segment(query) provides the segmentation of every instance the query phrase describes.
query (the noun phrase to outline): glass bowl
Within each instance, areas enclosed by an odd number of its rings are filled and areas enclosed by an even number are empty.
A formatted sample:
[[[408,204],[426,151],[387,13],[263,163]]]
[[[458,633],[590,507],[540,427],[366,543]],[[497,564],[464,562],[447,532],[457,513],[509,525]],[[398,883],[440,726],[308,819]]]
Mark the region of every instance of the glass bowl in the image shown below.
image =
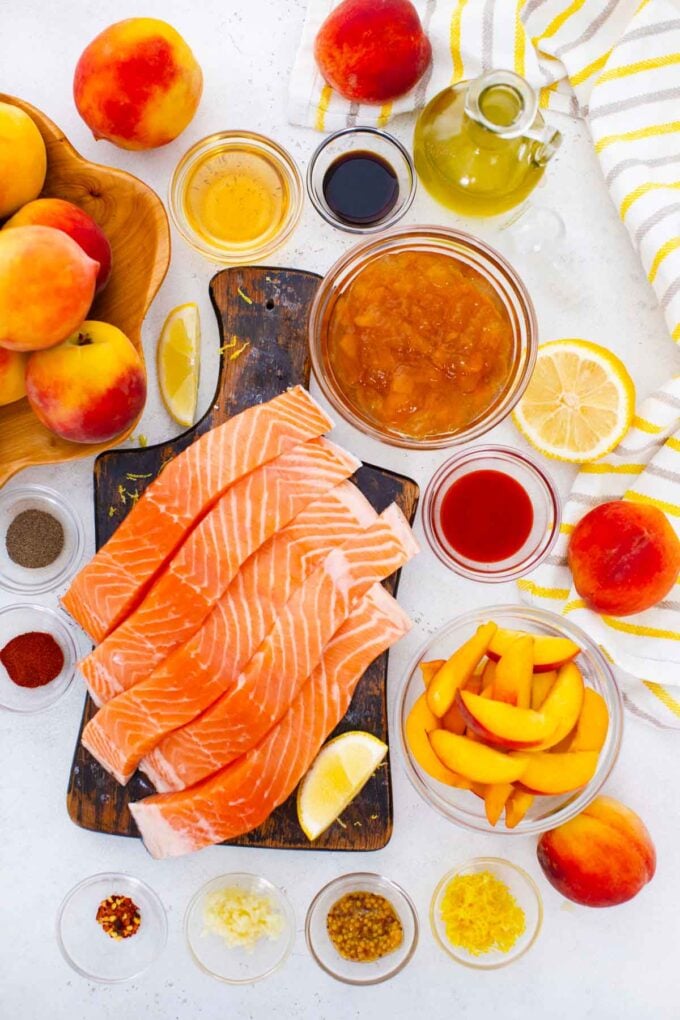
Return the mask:
[[[439,630],[425,642],[411,664],[397,700],[394,732],[399,732],[402,755],[409,779],[424,801],[452,822],[468,829],[504,836],[538,835],[567,821],[582,811],[597,795],[611,773],[619,754],[623,727],[623,700],[611,668],[599,649],[587,634],[564,618],[546,611],[525,606],[501,605],[474,610],[457,617]],[[446,658],[482,624],[492,619],[500,627],[566,637],[577,643],[582,650],[575,660],[587,683],[604,698],[609,714],[609,727],[606,740],[599,757],[596,773],[587,785],[576,791],[558,796],[536,796],[530,809],[514,829],[507,829],[501,821],[493,828],[486,818],[483,801],[469,791],[444,786],[423,771],[412,756],[405,737],[405,723],[412,706],[424,688],[418,663],[433,659]]]
[[[59,947],[66,961],[74,970],[87,979],[103,983],[119,983],[137,977],[151,966],[164,949],[167,939],[167,921],[164,907],[156,893],[144,882],[128,875],[115,873],[102,873],[84,879],[69,892],[60,906],[57,918],[57,938]],[[128,895],[140,909],[141,924],[136,934],[126,939],[116,940],[107,935],[96,919],[97,910],[101,902],[110,895]]]
[[[358,985],[369,985],[381,983],[396,975],[407,965],[413,956],[418,942],[419,928],[416,909],[411,899],[401,887],[389,879],[374,873],[360,872],[338,877],[322,888],[313,899],[307,912],[305,932],[308,947],[317,964],[332,977],[347,984]],[[399,948],[374,962],[358,962],[346,959],[337,952],[327,932],[326,921],[329,910],[342,896],[353,892],[372,892],[389,900],[400,919],[403,929],[403,940]]]
[[[210,881],[197,891],[188,905],[184,921],[185,934],[190,952],[196,964],[207,974],[229,984],[243,984],[254,983],[269,976],[281,967],[290,955],[295,939],[295,915],[289,900],[280,889],[262,876],[246,873],[232,873],[219,876]],[[205,929],[203,910],[206,895],[217,890],[233,886],[270,898],[283,919],[282,931],[277,939],[262,938],[250,949],[229,946],[222,937]]]
[[[516,579],[535,569],[549,553],[558,537],[561,518],[561,508],[559,495],[551,478],[533,458],[524,453],[503,446],[481,446],[457,454],[442,464],[430,481],[425,492],[422,508],[422,517],[425,534],[431,548],[440,561],[457,573],[472,580],[498,582]],[[523,545],[510,557],[497,562],[485,563],[466,557],[451,545],[442,529],[440,514],[443,500],[451,485],[466,475],[477,470],[493,470],[510,476],[521,485],[531,499],[534,515],[531,531]]]
[[[437,449],[463,444],[480,437],[507,417],[520,399],[529,381],[535,363],[537,347],[537,322],[532,302],[522,280],[501,254],[477,238],[457,230],[435,226],[414,226],[390,231],[360,243],[343,255],[331,268],[322,281],[311,308],[308,328],[311,359],[315,376],[324,395],[336,412],[361,432],[393,446],[411,449]],[[327,350],[329,328],[337,301],[361,272],[374,261],[386,255],[414,251],[444,254],[472,268],[486,280],[504,306],[511,323],[514,341],[513,361],[510,374],[503,390],[479,417],[458,431],[417,438],[377,424],[360,409],[351,404],[336,377]]]
[[[287,240],[297,225],[302,209],[304,191],[302,177],[292,157],[281,145],[263,135],[245,131],[227,131],[213,134],[198,141],[182,156],[172,176],[169,193],[169,209],[176,228],[193,249],[210,260],[225,265],[241,265],[267,257]],[[227,152],[242,152],[260,157],[274,170],[288,198],[287,210],[273,232],[264,232],[260,237],[240,242],[229,243],[214,236],[210,240],[193,227],[187,214],[186,196],[192,185],[193,176],[202,162],[211,156],[217,157]]]
[[[444,951],[456,961],[471,968],[490,970],[506,966],[523,956],[535,942],[541,930],[543,917],[542,899],[537,885],[525,871],[511,862],[500,858],[488,857],[476,857],[454,868],[443,876],[434,891],[430,906],[430,924],[436,940]],[[441,916],[441,905],[447,886],[455,876],[479,873],[487,871],[505,884],[525,914],[526,927],[512,948],[506,953],[494,949],[482,955],[474,955],[461,947],[453,945],[447,936]]]
[[[333,226],[347,232],[360,235],[380,232],[395,224],[410,208],[415,197],[417,180],[412,159],[406,148],[391,134],[372,127],[344,128],[325,138],[313,154],[307,170],[307,191],[314,207],[319,215]],[[365,225],[350,223],[338,217],[326,201],[323,188],[325,176],[331,164],[340,157],[354,151],[367,152],[380,157],[391,166],[397,176],[398,192],[396,203],[382,219]]]
[[[0,610],[0,650],[16,636],[33,631],[50,633],[59,645],[64,655],[64,662],[60,673],[50,682],[40,687],[32,688],[20,686],[11,680],[4,666],[0,662],[0,708],[20,713],[29,713],[42,711],[54,705],[67,691],[74,677],[75,665],[78,657],[75,642],[65,617],[50,608],[20,603]]]
[[[35,595],[54,589],[68,580],[75,572],[82,557],[84,543],[83,528],[78,516],[61,494],[47,487],[35,484],[6,489],[0,495],[0,585],[7,590]],[[20,513],[30,510],[42,511],[49,514],[60,522],[64,535],[64,543],[61,553],[50,565],[38,568],[28,568],[15,563],[9,555],[6,544],[6,537],[9,526]]]

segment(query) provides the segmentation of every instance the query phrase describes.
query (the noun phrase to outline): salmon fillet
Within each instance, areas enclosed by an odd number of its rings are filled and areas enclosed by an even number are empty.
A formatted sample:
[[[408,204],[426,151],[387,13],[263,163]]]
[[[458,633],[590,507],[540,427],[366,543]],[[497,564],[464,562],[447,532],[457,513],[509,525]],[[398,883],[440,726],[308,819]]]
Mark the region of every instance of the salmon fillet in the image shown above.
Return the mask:
[[[148,851],[156,858],[178,856],[244,834],[259,825],[289,796],[308,769],[326,738],[346,713],[357,682],[372,661],[408,631],[411,623],[398,605],[380,585],[374,585],[354,608],[346,621],[325,649],[322,660],[282,718],[256,746],[223,770],[191,789],[169,794],[159,794],[129,806]]]
[[[243,566],[196,634],[173,652],[149,677],[106,703],[86,726],[81,742],[121,784],[128,781],[141,758],[155,747],[166,734],[193,720],[228,689],[271,629],[278,614],[293,593],[333,549],[377,520],[376,512],[352,482],[345,481],[303,509],[292,522],[266,542]]]
[[[165,738],[151,756],[141,763],[142,770],[161,788],[179,789],[190,786],[233,761],[256,744],[281,717],[322,657],[324,648],[348,616],[353,605],[370,587],[404,565],[418,549],[408,524],[396,505],[392,504],[371,526],[332,551],[281,609],[274,627],[239,676],[234,686],[193,722]]]
[[[229,486],[260,466],[276,458],[290,448],[322,435],[332,427],[332,422],[306,391],[299,385],[266,403],[251,407],[205,434],[170,462],[149,486],[111,538],[76,576],[62,601],[64,607],[94,641],[99,642],[119,624],[140,600],[154,579],[185,538],[189,529],[205,514]]]
[[[80,663],[80,668],[95,703],[101,704],[145,678],[176,648],[197,630],[247,558],[276,532],[290,522],[304,507],[354,472],[359,464],[355,457],[321,437],[287,451],[273,461],[258,468],[230,487],[217,503],[194,529],[140,604],[122,624]]]

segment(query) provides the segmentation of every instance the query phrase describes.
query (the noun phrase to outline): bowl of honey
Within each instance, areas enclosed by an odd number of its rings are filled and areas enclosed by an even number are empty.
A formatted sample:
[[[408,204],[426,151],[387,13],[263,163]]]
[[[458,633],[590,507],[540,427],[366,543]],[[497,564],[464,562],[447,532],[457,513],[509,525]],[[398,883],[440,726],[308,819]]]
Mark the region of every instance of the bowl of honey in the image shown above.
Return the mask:
[[[502,255],[483,242],[463,232],[439,226],[418,226],[391,230],[355,246],[337,261],[322,281],[309,316],[309,337],[312,366],[322,391],[337,412],[363,433],[395,446],[414,449],[435,449],[470,442],[497,425],[512,411],[529,382],[537,351],[537,323],[532,301],[520,277]]]
[[[210,260],[225,265],[239,265],[267,257],[290,237],[300,217],[303,203],[303,181],[294,160],[282,146],[263,135],[242,131],[217,132],[200,140],[187,151],[177,165],[170,184],[169,209],[175,226],[192,248]]]

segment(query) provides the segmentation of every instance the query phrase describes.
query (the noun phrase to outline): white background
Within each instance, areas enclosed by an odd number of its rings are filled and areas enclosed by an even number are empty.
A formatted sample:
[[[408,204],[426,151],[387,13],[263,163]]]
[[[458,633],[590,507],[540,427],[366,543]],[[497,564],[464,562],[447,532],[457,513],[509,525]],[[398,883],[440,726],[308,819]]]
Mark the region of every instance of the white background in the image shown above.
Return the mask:
[[[67,817],[64,795],[84,694],[78,681],[52,711],[33,717],[0,714],[0,1017],[4,1020],[91,1020],[98,1018],[316,1018],[448,1016],[522,1018],[678,1018],[677,951],[680,929],[678,733],[655,730],[628,716],[622,754],[606,790],[640,811],[655,839],[659,860],[657,877],[636,900],[613,910],[587,910],[564,901],[541,877],[533,839],[469,834],[444,821],[418,799],[406,779],[396,746],[392,760],[396,827],[388,848],[371,855],[213,848],[189,858],[154,863],[138,841],[97,835],[76,828]],[[131,170],[165,197],[172,169],[183,151],[198,138],[220,129],[247,128],[270,134],[289,148],[303,169],[320,138],[286,122],[286,86],[303,18],[303,0],[195,0],[148,0],[142,5],[81,0],[0,0],[0,90],[25,98],[47,112],[84,156]],[[555,265],[516,259],[537,306],[541,340],[578,335],[607,345],[624,357],[643,397],[679,366],[679,359],[637,260],[607,195],[583,125],[561,122],[566,143],[533,201],[560,211],[568,231]],[[93,139],[75,111],[71,95],[72,70],[83,47],[110,22],[140,14],[168,19],[187,39],[202,66],[206,85],[198,115],[179,140],[157,152],[127,153]],[[403,884],[415,900],[421,920],[421,941],[412,964],[390,983],[364,990],[338,984],[319,970],[308,955],[302,930],[307,905],[319,887],[337,874],[360,869],[377,870]],[[429,897],[440,875],[456,862],[477,854],[505,855],[528,868],[540,884],[547,910],[542,935],[528,956],[505,970],[481,974],[455,965],[435,945],[428,926]],[[284,970],[259,985],[233,990],[200,973],[189,958],[182,935],[182,916],[190,896],[205,880],[228,870],[258,870],[285,889],[295,906],[298,930],[294,951]],[[167,949],[151,971],[139,981],[113,987],[91,985],[72,972],[61,958],[54,936],[54,916],[63,894],[84,876],[107,869],[127,871],[151,882],[167,906],[170,930]],[[517,600],[513,586],[487,586],[460,581],[426,551],[403,572],[399,599],[416,622],[413,631],[391,655],[389,685],[392,705],[408,661],[426,636],[464,608]],[[202,413],[214,390],[218,339],[206,289],[213,270],[175,236],[171,269],[144,325],[144,342],[150,368],[162,319],[173,306],[192,299],[200,303],[203,325]],[[308,203],[296,234],[270,262],[324,272],[352,240],[319,220]],[[364,458],[411,475],[424,485],[445,454],[408,454],[371,442],[341,424],[333,436]],[[93,550],[91,460],[58,468],[26,471],[10,485],[38,480],[70,493],[87,528],[88,551]],[[435,222],[467,226],[507,252],[508,237],[491,224],[465,223],[439,207],[421,190],[406,222]],[[161,407],[151,368],[150,397],[140,429],[153,443],[177,431]],[[523,445],[511,424],[496,429],[493,440]],[[409,144],[412,128],[409,118],[391,127]],[[554,474],[566,494],[571,469],[555,466]]]

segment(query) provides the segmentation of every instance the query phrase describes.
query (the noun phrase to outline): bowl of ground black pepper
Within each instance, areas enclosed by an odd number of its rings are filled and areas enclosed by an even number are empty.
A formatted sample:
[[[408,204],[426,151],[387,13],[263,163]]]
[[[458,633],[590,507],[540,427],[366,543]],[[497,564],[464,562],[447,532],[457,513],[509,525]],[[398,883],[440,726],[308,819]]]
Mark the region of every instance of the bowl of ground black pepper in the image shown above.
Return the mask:
[[[83,529],[78,516],[66,500],[57,492],[44,486],[28,485],[7,488],[0,493],[0,585],[9,591],[36,594],[40,594],[66,584],[78,568],[83,552]]]
[[[418,942],[418,921],[415,906],[405,891],[394,882],[375,873],[354,873],[339,877],[321,889],[310,905],[306,920],[305,931],[308,948],[319,966],[337,980],[353,985],[367,985],[380,983],[398,974],[412,958]]]
[[[69,623],[63,615],[49,608],[26,604],[10,606],[0,610],[0,709],[23,713],[37,712],[51,707],[66,693],[73,679],[77,654],[76,644]]]

